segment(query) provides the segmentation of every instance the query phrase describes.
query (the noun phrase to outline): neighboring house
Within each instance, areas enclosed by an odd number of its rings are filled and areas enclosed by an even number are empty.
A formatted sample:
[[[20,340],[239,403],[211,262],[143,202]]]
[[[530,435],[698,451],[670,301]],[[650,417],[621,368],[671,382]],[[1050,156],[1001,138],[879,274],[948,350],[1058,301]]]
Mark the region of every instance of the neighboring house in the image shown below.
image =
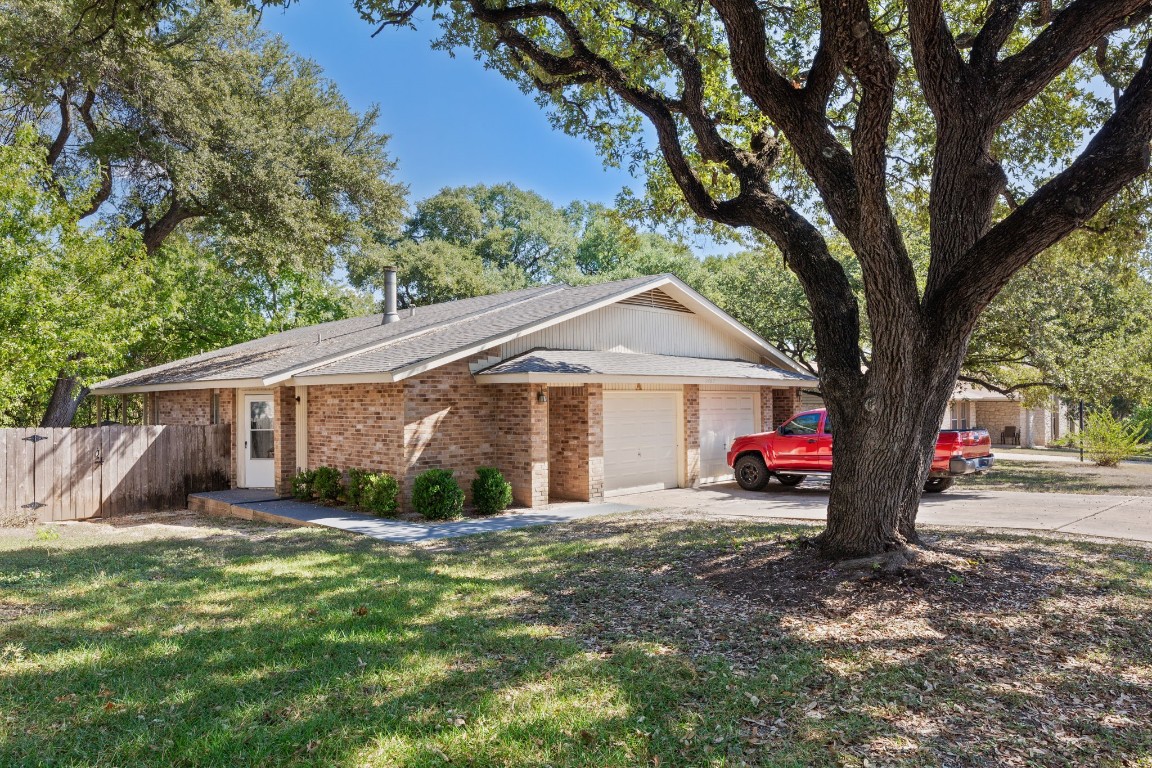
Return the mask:
[[[1066,406],[1055,396],[1043,407],[1027,407],[1020,396],[1007,395],[964,382],[958,382],[942,424],[942,428],[961,429],[972,427],[987,429],[994,444],[1027,447],[1047,447],[1054,439],[1066,436],[1073,427]]]
[[[1076,430],[1066,407],[1055,395],[1046,407],[1027,408],[1019,396],[1006,395],[960,381],[954,391],[941,425],[942,429],[982,428],[989,431],[994,446],[1046,447],[1055,439]],[[823,407],[823,400],[818,390],[804,388],[801,392],[801,405],[806,410]]]
[[[95,395],[144,394],[149,424],[232,424],[234,486],[287,492],[294,472],[323,465],[386,471],[399,479],[406,500],[416,475],[432,466],[452,469],[466,489],[477,466],[496,466],[507,476],[518,504],[535,507],[556,500],[594,500],[628,491],[689,486],[731,477],[724,453],[734,436],[774,428],[800,407],[800,388],[816,384],[796,363],[673,276],[665,275],[583,286],[552,285],[393,312],[375,315],[301,328],[111,379],[92,387]]]

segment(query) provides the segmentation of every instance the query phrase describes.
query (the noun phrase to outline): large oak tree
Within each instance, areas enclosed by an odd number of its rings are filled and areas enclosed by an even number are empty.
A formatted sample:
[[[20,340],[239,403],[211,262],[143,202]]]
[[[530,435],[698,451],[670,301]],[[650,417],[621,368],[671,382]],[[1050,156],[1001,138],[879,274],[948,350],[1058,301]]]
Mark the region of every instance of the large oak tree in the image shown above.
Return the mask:
[[[315,63],[293,54],[279,38],[262,32],[251,10],[209,0],[126,2],[118,0],[5,0],[0,8],[0,139],[7,143],[25,123],[37,127],[52,171],[51,187],[75,210],[73,189],[85,190],[79,214],[92,225],[135,230],[155,268],[159,250],[175,236],[187,234],[245,274],[269,274],[274,288],[278,274],[324,271],[378,233],[398,229],[406,190],[391,180],[394,165],[386,150],[387,137],[376,130],[376,109],[358,115]],[[41,425],[68,426],[87,391],[79,374],[87,351],[79,348],[59,376]]]
[[[671,187],[696,217],[720,226],[755,230],[773,241],[799,279],[811,306],[821,381],[837,434],[827,525],[818,542],[830,556],[876,554],[917,541],[916,514],[939,425],[979,316],[1014,274],[1077,228],[1148,168],[1152,120],[1152,56],[1148,50],[1148,0],[990,0],[977,2],[832,0],[769,3],[753,0],[454,0],[356,0],[365,19],[378,24],[408,24],[430,12],[443,26],[443,47],[467,46],[551,107],[558,126],[596,141],[609,162],[659,160],[648,167],[658,193]],[[921,286],[892,199],[922,179],[930,221],[930,261]],[[865,306],[858,303],[845,270],[829,249],[824,217],[840,232],[860,264]],[[1068,160],[1049,154],[1029,125],[1065,121]],[[1093,97],[1092,77],[1111,86],[1115,102]],[[867,316],[869,349],[862,349],[861,319]],[[1079,108],[1035,109],[1066,102]]]

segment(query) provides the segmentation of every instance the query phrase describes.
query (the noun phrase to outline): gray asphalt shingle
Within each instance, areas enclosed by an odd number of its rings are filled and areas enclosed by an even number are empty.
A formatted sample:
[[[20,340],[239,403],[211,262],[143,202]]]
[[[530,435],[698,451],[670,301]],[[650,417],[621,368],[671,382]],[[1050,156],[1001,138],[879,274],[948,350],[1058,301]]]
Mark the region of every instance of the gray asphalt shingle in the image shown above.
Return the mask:
[[[426,360],[625,292],[637,286],[659,280],[662,276],[648,276],[626,280],[582,286],[552,285],[419,307],[413,315],[402,309],[399,322],[383,325],[381,313],[299,328],[112,378],[93,386],[94,393],[104,389],[265,378],[335,356],[349,356],[307,372],[312,375],[393,371]]]
[[[546,374],[569,375],[576,377],[595,375],[640,377],[672,377],[746,379],[760,382],[777,381],[795,384],[818,382],[814,377],[752,362],[709,359],[649,354],[597,351],[551,350],[534,350],[497,364],[478,373],[478,377],[506,374]]]

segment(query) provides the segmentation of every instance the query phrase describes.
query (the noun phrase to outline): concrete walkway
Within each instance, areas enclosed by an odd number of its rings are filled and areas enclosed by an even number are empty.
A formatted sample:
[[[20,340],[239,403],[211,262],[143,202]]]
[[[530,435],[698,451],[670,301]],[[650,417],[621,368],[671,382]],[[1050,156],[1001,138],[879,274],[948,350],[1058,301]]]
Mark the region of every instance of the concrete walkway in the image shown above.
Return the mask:
[[[515,511],[488,518],[475,518],[439,523],[426,523],[392,520],[294,500],[268,499],[268,492],[224,491],[190,496],[190,508],[212,513],[293,525],[330,527],[397,543],[423,543],[449,538],[567,522],[593,516],[653,509],[689,519],[718,520],[796,520],[817,522],[825,520],[828,494],[827,483],[813,480],[791,489],[772,483],[765,492],[743,491],[733,482],[692,489],[674,489],[615,497],[605,504],[561,503],[537,510]],[[1152,497],[973,490],[958,487],[941,494],[925,494],[918,520],[925,525],[1045,531],[1152,542]]]
[[[491,517],[431,523],[401,521],[288,499],[269,498],[269,492],[234,490],[194,494],[189,497],[191,509],[255,520],[302,526],[318,526],[338,529],[396,543],[419,543],[470,535],[566,522],[592,516],[635,510],[633,506],[615,503],[588,504],[584,503],[557,504],[538,510],[514,511]]]

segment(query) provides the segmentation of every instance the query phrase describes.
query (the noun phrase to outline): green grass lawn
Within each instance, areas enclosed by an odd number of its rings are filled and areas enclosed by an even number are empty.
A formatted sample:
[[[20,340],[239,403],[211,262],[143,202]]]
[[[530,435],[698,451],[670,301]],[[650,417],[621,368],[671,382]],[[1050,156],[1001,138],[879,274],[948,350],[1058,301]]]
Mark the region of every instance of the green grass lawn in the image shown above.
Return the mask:
[[[0,766],[621,766],[1008,765],[1152,765],[1152,627],[1152,552],[1139,548],[948,534],[949,567],[906,581],[835,580],[789,543],[798,530],[779,526],[661,522],[638,515],[456,540],[428,548],[397,546],[328,531],[184,520],[125,529],[95,524],[63,526],[60,537],[0,532]]]

